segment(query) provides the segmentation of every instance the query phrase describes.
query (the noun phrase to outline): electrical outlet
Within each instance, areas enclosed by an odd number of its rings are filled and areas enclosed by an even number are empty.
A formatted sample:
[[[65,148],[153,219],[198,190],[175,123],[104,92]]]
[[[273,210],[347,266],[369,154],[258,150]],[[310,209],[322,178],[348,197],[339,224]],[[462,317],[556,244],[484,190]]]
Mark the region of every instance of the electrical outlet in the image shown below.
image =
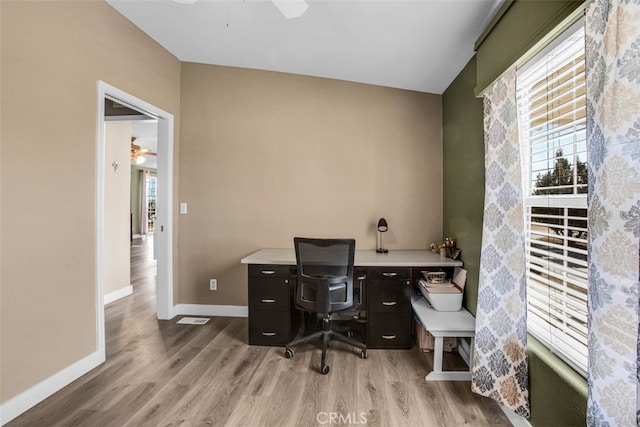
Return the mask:
[[[210,290],[212,291],[217,290],[217,279],[210,279]]]

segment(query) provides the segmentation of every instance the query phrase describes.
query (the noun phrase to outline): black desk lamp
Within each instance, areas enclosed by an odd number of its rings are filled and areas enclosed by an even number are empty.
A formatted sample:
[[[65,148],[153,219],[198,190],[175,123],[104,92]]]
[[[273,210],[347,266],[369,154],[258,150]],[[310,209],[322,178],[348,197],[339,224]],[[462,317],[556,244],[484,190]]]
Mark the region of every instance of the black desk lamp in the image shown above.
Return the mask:
[[[383,237],[384,233],[388,231],[388,226],[387,222],[385,218],[380,218],[377,224],[377,246],[376,253],[388,253],[388,249],[384,249],[384,241]]]

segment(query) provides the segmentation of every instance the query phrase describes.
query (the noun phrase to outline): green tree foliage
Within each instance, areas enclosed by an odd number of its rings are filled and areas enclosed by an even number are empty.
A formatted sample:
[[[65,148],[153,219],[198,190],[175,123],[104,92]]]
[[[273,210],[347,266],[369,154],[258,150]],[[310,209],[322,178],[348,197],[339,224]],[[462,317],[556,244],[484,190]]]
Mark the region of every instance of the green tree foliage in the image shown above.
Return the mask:
[[[582,194],[586,194],[587,192],[588,176],[587,167],[586,163],[582,162],[578,159],[576,159],[577,183],[581,187],[578,187],[577,192]]]
[[[553,169],[543,174],[538,174],[533,193],[535,195],[558,194],[573,194],[574,190],[573,186],[574,168],[571,164],[568,159],[564,157],[562,149],[557,149],[556,154],[555,163]],[[576,184],[582,186],[577,189],[577,193],[587,193],[587,171],[586,164],[578,159],[576,159],[576,165],[575,170],[576,174]]]
[[[533,195],[545,195],[574,194],[574,172],[575,174],[575,183],[578,187],[575,191],[584,195],[587,191],[587,181],[588,177],[586,163],[576,159],[575,168],[563,154],[562,149],[557,149],[556,154],[555,161],[553,169],[543,174],[538,174],[533,192]],[[563,226],[563,208],[550,208],[536,207],[532,209],[533,221],[547,224],[554,233],[558,235],[564,236],[565,232],[565,228],[553,227],[553,225]],[[573,237],[586,239],[586,231],[579,230],[586,228],[586,209],[569,209],[568,215],[572,217],[584,217],[584,219],[572,219],[568,220],[569,234]],[[574,246],[571,242],[569,246]]]

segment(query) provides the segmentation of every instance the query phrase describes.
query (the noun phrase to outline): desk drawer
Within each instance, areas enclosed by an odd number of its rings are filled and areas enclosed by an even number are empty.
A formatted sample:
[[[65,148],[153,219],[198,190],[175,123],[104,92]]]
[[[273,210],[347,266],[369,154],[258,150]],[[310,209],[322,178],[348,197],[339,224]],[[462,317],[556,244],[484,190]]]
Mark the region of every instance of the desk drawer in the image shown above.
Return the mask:
[[[410,296],[410,280],[411,268],[376,268],[370,269],[367,278],[367,286],[368,310],[372,313],[386,313],[409,314],[411,309]]]
[[[411,276],[411,268],[407,267],[371,267],[368,269],[367,278],[369,280],[374,280],[378,279],[387,280],[410,280]]]
[[[283,346],[290,342],[294,333],[293,328],[294,324],[292,321],[291,314],[287,311],[280,312],[255,310],[250,312],[249,319],[249,345]]]
[[[368,285],[368,310],[373,313],[388,313],[405,314],[410,313],[411,308],[410,297],[410,286],[406,280],[399,282],[373,282]]]
[[[286,265],[270,265],[250,264],[248,267],[248,273],[249,277],[258,278],[289,278],[290,266]]]
[[[404,315],[386,314],[375,314],[369,316],[368,323],[368,333],[367,344],[368,348],[411,348],[411,314]]]
[[[288,311],[290,306],[291,294],[291,286],[288,279],[278,278],[267,278],[263,279],[251,278],[249,281],[249,307],[254,310]]]

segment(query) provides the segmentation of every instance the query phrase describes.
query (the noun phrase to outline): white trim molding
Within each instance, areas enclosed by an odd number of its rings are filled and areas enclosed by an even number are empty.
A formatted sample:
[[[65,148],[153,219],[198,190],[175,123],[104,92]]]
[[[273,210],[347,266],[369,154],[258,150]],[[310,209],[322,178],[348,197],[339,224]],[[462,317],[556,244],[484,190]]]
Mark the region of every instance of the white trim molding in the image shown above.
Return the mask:
[[[174,115],[159,108],[102,81],[98,81],[97,154],[97,249],[96,253],[97,263],[96,276],[97,300],[96,305],[97,309],[98,345],[99,349],[104,346],[104,319],[102,295],[103,284],[102,284],[104,227],[104,183],[105,175],[104,158],[105,154],[104,127],[104,99],[110,99],[150,116],[158,119],[158,145],[157,149],[158,169],[157,177],[158,181],[158,198],[155,240],[155,245],[158,264],[156,294],[158,319],[170,319],[173,303],[173,199]]]
[[[181,315],[204,316],[235,317],[248,317],[248,306],[220,305],[185,304],[179,304],[173,307],[174,317]]]
[[[69,384],[78,378],[87,373],[104,362],[104,356],[98,351],[96,351],[52,375],[46,379],[40,382],[15,396],[0,404],[0,425],[4,425]]]
[[[110,303],[130,295],[133,293],[133,287],[130,285],[109,293],[104,296],[104,304],[105,306]]]
[[[513,427],[532,427],[527,419],[517,414],[513,411],[503,405],[499,405],[501,409],[506,416],[513,425]]]

